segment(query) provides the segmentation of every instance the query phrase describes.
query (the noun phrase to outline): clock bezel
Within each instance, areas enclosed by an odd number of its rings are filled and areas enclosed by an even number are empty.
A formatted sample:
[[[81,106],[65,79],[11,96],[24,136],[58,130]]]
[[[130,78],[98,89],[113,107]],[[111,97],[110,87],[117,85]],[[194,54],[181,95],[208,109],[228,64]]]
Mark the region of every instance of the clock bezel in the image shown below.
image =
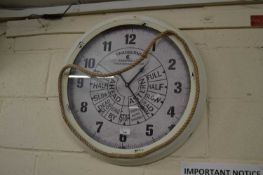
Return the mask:
[[[62,89],[63,89],[62,96],[64,103],[65,116],[63,117],[65,122],[77,138],[85,145],[88,151],[95,155],[114,163],[124,165],[139,165],[155,161],[171,153],[177,149],[184,143],[196,127],[201,117],[206,97],[206,79],[204,67],[200,56],[189,40],[178,30],[164,23],[150,18],[138,16],[125,16],[112,19],[96,26],[88,32],[84,34],[82,38],[73,46],[67,58],[67,64],[72,64],[78,54],[86,43],[87,43],[93,38],[100,33],[111,28],[126,25],[138,25],[152,28],[160,32],[167,30],[173,30],[177,35],[168,37],[177,45],[185,59],[189,70],[191,87],[189,100],[184,113],[177,125],[164,137],[154,143],[141,148],[129,149],[120,149],[109,147],[98,142],[84,132],[75,119],[75,118],[69,108],[68,93],[67,94],[68,76],[63,76]],[[68,75],[69,71],[65,74]]]

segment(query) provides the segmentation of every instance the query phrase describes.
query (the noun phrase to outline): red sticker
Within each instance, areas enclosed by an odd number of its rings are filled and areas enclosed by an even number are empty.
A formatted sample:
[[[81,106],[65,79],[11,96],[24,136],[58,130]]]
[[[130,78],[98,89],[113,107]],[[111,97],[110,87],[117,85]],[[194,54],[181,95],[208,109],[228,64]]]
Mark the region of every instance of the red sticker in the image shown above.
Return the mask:
[[[263,27],[263,15],[252,15],[251,18],[251,26],[258,27]]]

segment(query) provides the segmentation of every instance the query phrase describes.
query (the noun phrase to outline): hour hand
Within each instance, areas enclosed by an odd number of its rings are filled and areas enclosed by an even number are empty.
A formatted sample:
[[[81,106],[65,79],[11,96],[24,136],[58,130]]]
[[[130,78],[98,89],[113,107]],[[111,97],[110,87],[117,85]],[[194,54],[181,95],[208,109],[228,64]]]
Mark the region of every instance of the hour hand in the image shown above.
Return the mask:
[[[127,86],[129,86],[136,78],[139,74],[143,72],[146,65],[146,63],[144,66],[139,69],[139,70],[132,78],[128,83],[127,81]]]

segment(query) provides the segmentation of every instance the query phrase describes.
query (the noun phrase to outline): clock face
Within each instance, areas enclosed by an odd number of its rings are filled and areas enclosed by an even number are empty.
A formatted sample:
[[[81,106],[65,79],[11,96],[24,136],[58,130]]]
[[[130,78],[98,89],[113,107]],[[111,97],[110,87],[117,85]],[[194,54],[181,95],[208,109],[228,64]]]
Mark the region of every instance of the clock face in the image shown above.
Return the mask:
[[[76,70],[71,69],[67,85],[67,92],[69,107],[77,123],[84,132],[94,141],[111,148],[125,150],[142,148],[156,143],[169,134],[178,124],[181,120],[184,114],[188,104],[191,91],[191,82],[192,72],[190,72],[186,59],[176,44],[169,37],[164,37],[156,42],[145,60],[130,70],[121,74],[109,77],[90,77]],[[142,25],[120,25],[105,30],[96,35],[85,44],[78,53],[73,63],[96,72],[108,73],[122,69],[128,66],[138,59],[145,49],[155,36],[161,32],[149,27]]]

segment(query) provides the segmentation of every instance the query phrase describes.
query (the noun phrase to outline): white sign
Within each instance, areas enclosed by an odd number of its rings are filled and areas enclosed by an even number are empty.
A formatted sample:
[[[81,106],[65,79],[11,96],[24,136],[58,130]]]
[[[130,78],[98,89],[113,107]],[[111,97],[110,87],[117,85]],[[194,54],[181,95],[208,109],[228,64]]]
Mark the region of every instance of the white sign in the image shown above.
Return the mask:
[[[195,163],[183,162],[181,168],[181,175],[263,175],[263,164],[259,165],[241,164],[231,164],[211,163]]]

